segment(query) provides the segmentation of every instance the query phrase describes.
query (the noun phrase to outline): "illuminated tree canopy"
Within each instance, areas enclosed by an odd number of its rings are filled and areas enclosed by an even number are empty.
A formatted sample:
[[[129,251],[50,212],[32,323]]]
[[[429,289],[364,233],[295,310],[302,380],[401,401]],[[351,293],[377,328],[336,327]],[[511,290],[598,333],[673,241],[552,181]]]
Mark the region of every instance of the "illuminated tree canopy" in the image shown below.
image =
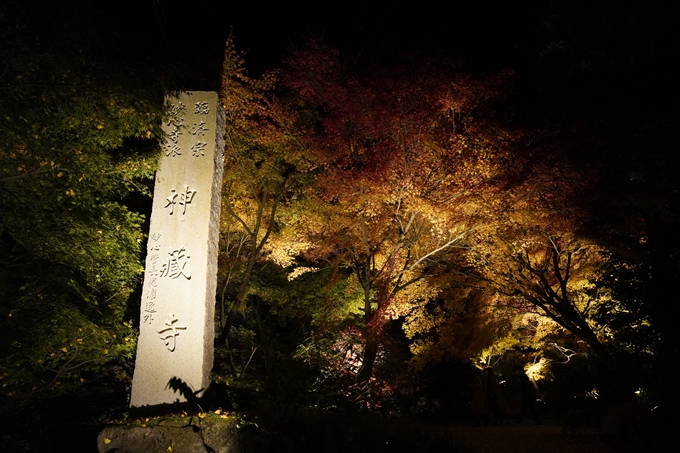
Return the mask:
[[[255,204],[248,208],[242,196],[229,203],[230,228],[243,228],[249,238],[236,243],[247,245],[246,274],[252,273],[257,255],[294,275],[329,266],[347,271],[348,284],[361,294],[359,327],[366,342],[359,381],[369,378],[379,345],[381,328],[391,321],[399,321],[410,343],[415,362],[459,355],[478,354],[509,335],[528,314],[545,317],[543,324],[572,335],[594,354],[607,358],[612,328],[602,323],[601,310],[611,299],[611,288],[601,286],[604,270],[611,259],[605,244],[588,236],[586,192],[596,186],[592,167],[578,168],[573,160],[564,157],[552,137],[536,140],[534,131],[514,128],[501,122],[503,95],[512,79],[510,72],[474,78],[443,58],[419,61],[411,54],[389,67],[350,68],[336,49],[313,42],[291,54],[277,89],[274,74],[257,81],[248,79],[241,67],[225,69],[225,89],[225,106],[248,102],[239,110],[249,125],[234,129],[233,137],[249,142],[248,164],[235,162],[236,179],[229,183],[228,198],[239,184],[250,185]],[[466,311],[476,306],[478,327],[487,326],[488,333],[463,335]],[[294,192],[280,193],[266,181],[287,181],[290,175],[304,173]],[[232,321],[247,293],[243,285],[231,310]],[[474,336],[487,342],[470,350]],[[460,332],[446,331],[445,325],[455,326]],[[251,216],[254,227],[248,226],[244,216]],[[263,173],[274,170],[273,179]]]

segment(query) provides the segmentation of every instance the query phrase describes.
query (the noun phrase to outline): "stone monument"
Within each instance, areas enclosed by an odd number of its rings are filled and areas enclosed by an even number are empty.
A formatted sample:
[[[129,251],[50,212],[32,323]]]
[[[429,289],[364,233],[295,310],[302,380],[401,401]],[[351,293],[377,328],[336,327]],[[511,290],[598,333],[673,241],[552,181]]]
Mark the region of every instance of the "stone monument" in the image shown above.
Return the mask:
[[[222,184],[225,117],[216,92],[183,92],[177,97],[165,99],[171,106],[171,114],[163,126],[167,136],[159,169],[156,174],[141,306],[140,329],[130,405],[134,408],[187,401],[207,388],[213,362],[214,310],[217,279],[217,261]]]

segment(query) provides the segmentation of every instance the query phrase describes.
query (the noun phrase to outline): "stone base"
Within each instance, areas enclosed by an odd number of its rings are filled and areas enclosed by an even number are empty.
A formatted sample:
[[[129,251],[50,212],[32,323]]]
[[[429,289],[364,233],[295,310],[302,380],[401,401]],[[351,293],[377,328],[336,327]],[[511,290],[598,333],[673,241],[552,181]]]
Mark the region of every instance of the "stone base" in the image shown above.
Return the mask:
[[[204,453],[208,452],[223,453],[235,453],[239,451],[237,443],[238,436],[236,422],[228,419],[221,421],[203,420],[196,416],[177,419],[161,421],[155,426],[128,426],[122,425],[105,427],[99,434],[97,441],[98,453],[165,453],[170,452],[193,453]]]

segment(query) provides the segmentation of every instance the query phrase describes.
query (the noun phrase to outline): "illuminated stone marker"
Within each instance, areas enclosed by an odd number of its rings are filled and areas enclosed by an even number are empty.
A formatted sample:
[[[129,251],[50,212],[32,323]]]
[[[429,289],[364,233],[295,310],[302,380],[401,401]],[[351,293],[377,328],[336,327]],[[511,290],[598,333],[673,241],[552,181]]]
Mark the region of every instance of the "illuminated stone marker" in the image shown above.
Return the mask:
[[[174,391],[168,384],[174,378],[186,383],[194,393],[207,388],[213,361],[214,321],[214,307],[216,290],[221,186],[223,170],[224,128],[225,120],[216,92],[188,92],[167,100],[172,106],[170,119],[163,125],[167,135],[159,170],[156,175],[141,306],[140,329],[130,405],[134,407],[187,401],[183,395]]]

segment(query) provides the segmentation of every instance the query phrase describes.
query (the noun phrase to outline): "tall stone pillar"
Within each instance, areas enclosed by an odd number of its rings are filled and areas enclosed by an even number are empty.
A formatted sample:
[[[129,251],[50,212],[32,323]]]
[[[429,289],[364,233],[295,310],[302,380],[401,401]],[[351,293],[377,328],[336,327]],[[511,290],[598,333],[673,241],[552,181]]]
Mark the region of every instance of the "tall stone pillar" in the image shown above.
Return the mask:
[[[166,99],[172,106],[170,119],[163,125],[167,136],[159,169],[156,174],[141,306],[140,329],[130,405],[134,407],[186,401],[186,393],[174,391],[185,383],[192,393],[206,389],[209,383],[209,374],[213,364],[214,310],[217,281],[217,261],[222,184],[225,117],[216,92],[183,92],[178,97]]]

